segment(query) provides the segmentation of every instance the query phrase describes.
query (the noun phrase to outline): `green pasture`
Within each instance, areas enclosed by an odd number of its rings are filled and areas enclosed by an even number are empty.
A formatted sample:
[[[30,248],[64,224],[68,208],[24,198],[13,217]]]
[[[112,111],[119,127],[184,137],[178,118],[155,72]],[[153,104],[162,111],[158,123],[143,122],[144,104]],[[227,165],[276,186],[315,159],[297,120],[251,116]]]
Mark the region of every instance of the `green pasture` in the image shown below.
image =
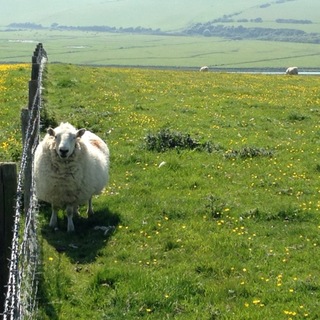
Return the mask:
[[[0,41],[2,49],[0,53],[0,62],[30,62],[30,54],[38,42],[42,42],[49,55],[50,63],[59,62],[78,64],[121,66],[148,66],[185,68],[189,67],[198,68],[204,65],[209,65],[214,71],[214,67],[221,68],[278,68],[285,71],[287,67],[295,65],[301,68],[320,68],[320,63],[318,58],[320,51],[318,44],[305,44],[281,42],[236,40],[228,40],[220,38],[145,35],[74,32],[40,31],[21,31],[17,32],[0,32]]]
[[[67,221],[61,210],[59,218],[59,230],[49,229],[50,207],[42,203],[39,216],[39,233],[42,255],[38,296],[38,319],[231,319],[237,320],[294,319],[320,319],[319,249],[320,223],[319,176],[320,110],[319,77],[303,76],[235,74],[189,71],[77,66],[69,64],[49,64],[44,86],[43,123],[54,125],[62,120],[91,130],[107,141],[111,152],[110,182],[103,193],[93,199],[95,215],[88,220],[83,206],[80,217],[74,219],[76,231],[72,235],[66,232]],[[14,122],[24,101],[24,87],[14,90],[17,72],[6,78],[12,85],[5,91],[0,90],[2,106],[10,105],[2,123],[1,157],[10,160],[8,128],[18,127]],[[28,71],[26,67],[18,72],[26,77]],[[18,143],[21,137],[17,131],[14,138]],[[106,235],[101,227],[110,227]]]

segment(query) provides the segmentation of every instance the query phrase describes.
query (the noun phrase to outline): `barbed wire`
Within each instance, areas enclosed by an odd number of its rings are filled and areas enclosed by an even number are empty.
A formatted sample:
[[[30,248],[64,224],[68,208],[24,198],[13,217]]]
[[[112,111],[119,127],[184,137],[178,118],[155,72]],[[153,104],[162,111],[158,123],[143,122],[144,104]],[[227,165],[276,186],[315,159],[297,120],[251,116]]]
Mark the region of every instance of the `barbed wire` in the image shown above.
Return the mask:
[[[42,77],[47,59],[46,53],[42,46],[38,47],[39,51],[36,60],[40,65],[37,83],[37,89],[35,93],[31,108],[29,108],[29,116],[18,177],[15,213],[13,231],[13,238],[11,248],[11,253],[8,282],[3,316],[3,320],[34,319],[37,305],[36,300],[38,284],[38,277],[37,277],[39,258],[39,251],[37,232],[37,225],[38,205],[34,190],[34,182],[31,175],[31,186],[24,186],[24,175],[27,165],[33,167],[33,154],[38,143],[41,101]],[[22,215],[23,211],[23,202],[25,194],[24,188],[30,188],[30,195],[29,204],[24,216]],[[22,221],[24,222],[22,227]]]

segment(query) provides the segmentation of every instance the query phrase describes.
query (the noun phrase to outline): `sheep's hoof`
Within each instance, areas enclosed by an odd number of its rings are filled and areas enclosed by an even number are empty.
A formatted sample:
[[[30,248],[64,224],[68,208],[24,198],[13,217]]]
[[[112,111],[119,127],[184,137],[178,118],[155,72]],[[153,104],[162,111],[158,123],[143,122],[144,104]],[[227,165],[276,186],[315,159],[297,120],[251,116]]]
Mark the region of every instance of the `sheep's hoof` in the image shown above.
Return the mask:
[[[49,224],[49,225],[51,228],[55,228],[57,225],[57,216],[53,214],[52,214]]]
[[[68,226],[67,232],[70,233],[74,232],[75,230],[73,226],[73,228],[69,228]]]

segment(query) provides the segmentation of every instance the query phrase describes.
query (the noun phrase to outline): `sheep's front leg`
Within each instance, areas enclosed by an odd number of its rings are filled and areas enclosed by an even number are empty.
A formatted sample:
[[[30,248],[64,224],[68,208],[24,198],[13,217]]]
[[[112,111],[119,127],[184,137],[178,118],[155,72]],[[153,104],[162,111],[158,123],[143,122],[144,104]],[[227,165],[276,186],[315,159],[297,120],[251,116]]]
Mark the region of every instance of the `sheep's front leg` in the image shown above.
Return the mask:
[[[57,211],[59,210],[52,205],[52,212],[50,221],[49,226],[53,228],[57,226]]]
[[[76,229],[74,227],[73,220],[74,206],[67,206],[67,209],[66,207],[68,221],[67,230],[68,232],[72,232]]]
[[[92,197],[90,197],[89,201],[88,199],[88,204],[87,213],[89,217],[93,215],[94,214],[92,204]]]

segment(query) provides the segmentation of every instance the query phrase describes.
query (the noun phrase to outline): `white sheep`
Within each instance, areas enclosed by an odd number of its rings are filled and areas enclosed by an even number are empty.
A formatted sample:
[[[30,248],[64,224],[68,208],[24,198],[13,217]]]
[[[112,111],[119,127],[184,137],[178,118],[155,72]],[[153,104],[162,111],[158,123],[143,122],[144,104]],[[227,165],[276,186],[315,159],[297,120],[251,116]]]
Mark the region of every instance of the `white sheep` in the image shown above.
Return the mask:
[[[209,71],[209,67],[207,66],[202,66],[199,71],[202,72],[208,72]]]
[[[74,231],[73,214],[77,213],[78,206],[88,201],[88,207],[87,212],[89,216],[93,213],[92,204],[92,196],[100,193],[108,182],[109,174],[109,150],[105,142],[96,135],[91,132],[84,129],[77,129],[68,123],[62,123],[54,129],[49,128],[43,140],[39,144],[36,149],[34,157],[34,171],[35,189],[38,199],[45,201],[52,205],[52,213],[49,226],[54,227],[57,225],[57,212],[59,208],[66,209],[68,220],[67,232]]]
[[[289,67],[288,69],[287,67],[286,74],[289,75],[298,75],[298,67]]]

